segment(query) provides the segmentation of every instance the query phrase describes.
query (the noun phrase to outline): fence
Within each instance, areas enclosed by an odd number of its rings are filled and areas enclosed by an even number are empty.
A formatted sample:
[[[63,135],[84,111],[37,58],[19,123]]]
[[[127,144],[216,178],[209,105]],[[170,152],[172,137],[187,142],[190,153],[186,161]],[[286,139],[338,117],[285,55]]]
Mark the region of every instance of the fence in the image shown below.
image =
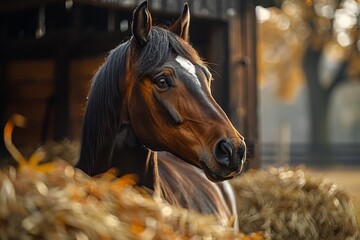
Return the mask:
[[[301,164],[312,165],[360,165],[360,143],[340,143],[324,145],[299,144],[301,143],[292,144],[262,143],[260,147],[262,166],[275,165],[284,165],[282,164],[297,165]]]

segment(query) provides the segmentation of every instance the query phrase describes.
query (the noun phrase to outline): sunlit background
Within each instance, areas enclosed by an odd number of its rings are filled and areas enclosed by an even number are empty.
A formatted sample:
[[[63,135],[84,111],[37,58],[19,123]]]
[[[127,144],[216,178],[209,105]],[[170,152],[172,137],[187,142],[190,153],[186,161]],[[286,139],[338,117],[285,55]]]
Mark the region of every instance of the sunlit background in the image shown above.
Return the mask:
[[[337,1],[333,0],[305,1],[287,0],[276,2],[276,7],[265,8],[261,6],[256,6],[256,13],[258,24],[258,63],[259,75],[258,82],[260,125],[261,140],[263,144],[262,158],[264,162],[292,163],[324,164],[358,164],[360,160],[360,61],[359,2],[352,0]]]

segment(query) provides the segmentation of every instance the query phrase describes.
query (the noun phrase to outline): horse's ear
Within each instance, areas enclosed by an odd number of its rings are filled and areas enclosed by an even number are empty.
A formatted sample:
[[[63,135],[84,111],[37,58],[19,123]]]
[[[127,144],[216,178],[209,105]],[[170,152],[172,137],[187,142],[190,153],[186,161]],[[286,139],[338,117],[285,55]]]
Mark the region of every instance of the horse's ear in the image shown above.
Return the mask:
[[[170,27],[170,30],[179,36],[186,41],[190,40],[189,39],[189,35],[190,17],[190,13],[188,3],[186,3],[185,2],[184,7],[182,14],[178,20]]]
[[[147,7],[147,1],[145,1],[139,5],[134,11],[133,14],[132,29],[132,33],[135,39],[139,46],[144,46],[148,40],[148,36],[151,28],[152,26],[152,18],[150,13]]]

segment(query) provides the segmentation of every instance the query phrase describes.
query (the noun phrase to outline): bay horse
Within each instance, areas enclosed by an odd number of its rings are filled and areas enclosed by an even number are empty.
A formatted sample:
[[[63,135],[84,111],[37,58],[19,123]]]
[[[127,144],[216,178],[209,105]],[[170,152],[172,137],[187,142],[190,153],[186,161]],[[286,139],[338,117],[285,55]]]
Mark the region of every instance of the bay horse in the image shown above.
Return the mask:
[[[233,126],[225,113],[212,97],[210,86],[212,77],[207,67],[189,42],[190,11],[186,2],[181,17],[170,26],[153,26],[146,0],[133,11],[132,37],[111,51],[103,64],[93,78],[89,93],[83,124],[80,155],[77,167],[90,175],[96,175],[114,167],[118,169],[120,175],[133,173],[139,176],[139,185],[149,188],[171,204],[203,213],[215,214],[222,224],[232,224],[237,229],[237,216],[234,192],[228,180],[240,173],[245,160],[246,150],[244,139]]]

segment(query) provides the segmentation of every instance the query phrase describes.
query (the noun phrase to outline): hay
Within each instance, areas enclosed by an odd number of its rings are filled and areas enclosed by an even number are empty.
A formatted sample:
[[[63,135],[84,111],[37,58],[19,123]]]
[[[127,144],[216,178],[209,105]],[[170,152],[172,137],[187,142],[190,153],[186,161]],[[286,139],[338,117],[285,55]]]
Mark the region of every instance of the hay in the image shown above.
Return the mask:
[[[238,234],[217,225],[215,218],[176,208],[148,195],[141,189],[133,186],[133,180],[127,177],[115,180],[108,173],[105,178],[92,178],[73,168],[67,163],[57,161],[53,163],[6,169],[0,172],[0,239],[77,239],[166,239],[170,238],[181,239],[203,239],[208,237],[214,239],[290,239],[356,239],[358,232],[356,225],[355,214],[360,218],[360,200],[354,212],[348,196],[339,186],[325,179],[311,175],[302,169],[291,170],[283,168],[264,171],[251,171],[242,175],[232,182],[238,195],[238,203],[240,230],[250,235]],[[53,142],[42,147],[46,152],[47,159],[64,158],[72,164],[79,144],[66,141],[59,144]],[[265,235],[252,233],[263,229]]]
[[[42,149],[38,149],[27,160],[12,142],[12,133],[14,126],[24,126],[25,120],[21,115],[14,115],[5,126],[4,133],[4,141],[7,148],[18,164],[17,168],[10,166],[0,170],[0,239],[77,239],[81,240],[92,239],[224,239],[233,239],[258,240],[263,239],[262,234],[252,234],[248,236],[235,232],[230,228],[219,225],[215,215],[205,215],[174,207],[164,202],[158,197],[153,197],[146,193],[144,189],[135,186],[135,176],[125,176],[121,178],[116,178],[116,173],[113,169],[97,178],[91,177],[62,160],[43,163],[46,154]],[[50,145],[44,148],[51,152],[48,156],[55,156],[61,154],[65,151],[71,155],[77,147],[67,142],[60,146]]]
[[[217,224],[215,217],[208,215],[203,215],[174,207],[165,203],[159,199],[151,197],[140,188],[134,187],[135,181],[130,175],[116,180],[113,174],[107,173],[99,178],[93,178],[74,168],[64,161],[57,161],[39,171],[31,166],[23,166],[17,169],[13,167],[0,171],[0,239],[255,239],[262,239],[261,234],[253,234],[249,236],[238,234]]]
[[[43,162],[49,162],[58,159],[64,160],[68,162],[73,165],[75,165],[77,161],[79,153],[80,145],[81,144],[77,141],[71,141],[66,139],[60,142],[49,141],[41,147],[46,154],[44,159]],[[28,153],[32,153],[37,149],[32,149]]]
[[[338,185],[326,179],[308,174],[302,168],[292,170],[284,168],[277,169],[273,168],[266,171],[256,171],[254,170],[244,174],[233,181],[234,188],[237,194],[238,203],[239,223],[240,230],[245,233],[261,229],[273,239],[306,239],[347,240],[359,238],[359,228],[357,225],[353,206],[346,192]]]
[[[30,146],[19,148],[20,152],[25,156],[30,156],[39,149],[45,153],[44,158],[41,162],[51,162],[58,159],[60,160],[64,160],[68,162],[72,165],[75,165],[78,159],[79,155],[80,143],[77,141],[73,141],[66,139],[59,142],[53,141],[48,141],[41,146],[37,145],[38,146]],[[14,167],[16,165],[16,161],[12,158],[8,158],[6,162],[12,162]]]
[[[360,230],[360,197],[357,197],[353,199],[354,205],[355,210],[354,210],[357,222],[359,228]]]

